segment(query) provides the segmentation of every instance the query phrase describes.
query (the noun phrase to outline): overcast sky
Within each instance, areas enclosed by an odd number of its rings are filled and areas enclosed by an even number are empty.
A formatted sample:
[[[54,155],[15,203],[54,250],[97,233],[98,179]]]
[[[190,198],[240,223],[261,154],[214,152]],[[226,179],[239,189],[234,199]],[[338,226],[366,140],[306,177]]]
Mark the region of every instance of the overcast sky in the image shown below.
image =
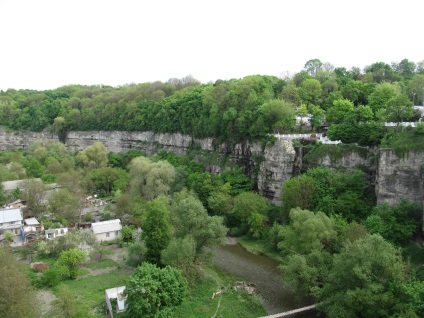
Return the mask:
[[[423,24],[424,0],[383,1],[377,0],[290,0],[225,0],[127,0],[0,0],[0,90],[13,89],[52,89],[69,84],[104,84],[116,86],[132,83],[166,81],[170,78],[179,78],[189,75],[205,83],[219,79],[239,78],[255,74],[280,76],[284,72],[296,73],[302,69],[306,61],[316,58],[339,67],[365,66],[380,61],[388,63],[406,58],[414,62],[424,61],[424,29]]]

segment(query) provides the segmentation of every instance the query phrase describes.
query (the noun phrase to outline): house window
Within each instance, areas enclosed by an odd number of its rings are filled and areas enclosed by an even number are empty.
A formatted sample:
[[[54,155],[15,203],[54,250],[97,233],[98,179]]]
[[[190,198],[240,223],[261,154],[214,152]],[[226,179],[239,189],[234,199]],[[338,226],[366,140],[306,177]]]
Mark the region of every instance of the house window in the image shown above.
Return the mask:
[[[11,225],[16,223],[14,222],[16,221],[11,221],[10,223]]]
[[[108,231],[106,234],[106,237],[110,237],[110,233]]]
[[[115,231],[115,236],[118,236],[119,235],[119,231]]]
[[[62,229],[60,230],[61,234],[64,234],[64,229]]]

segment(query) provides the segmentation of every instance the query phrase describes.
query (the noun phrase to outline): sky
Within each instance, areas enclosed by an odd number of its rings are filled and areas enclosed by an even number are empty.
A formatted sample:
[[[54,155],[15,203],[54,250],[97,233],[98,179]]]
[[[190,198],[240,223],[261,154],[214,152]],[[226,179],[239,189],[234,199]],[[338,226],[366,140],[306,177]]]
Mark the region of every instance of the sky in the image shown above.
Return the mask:
[[[121,86],[127,84],[160,81],[164,82],[171,78],[180,78],[190,75],[204,83],[243,77],[257,74],[283,77],[301,71],[308,60],[317,58],[324,62],[349,69],[354,66],[362,68],[376,62],[398,62],[405,58],[415,63],[424,60],[424,30],[421,17],[424,13],[424,0],[366,0],[259,0],[255,1],[247,0],[149,0],[0,0],[0,90],[15,89],[53,89],[68,84]]]

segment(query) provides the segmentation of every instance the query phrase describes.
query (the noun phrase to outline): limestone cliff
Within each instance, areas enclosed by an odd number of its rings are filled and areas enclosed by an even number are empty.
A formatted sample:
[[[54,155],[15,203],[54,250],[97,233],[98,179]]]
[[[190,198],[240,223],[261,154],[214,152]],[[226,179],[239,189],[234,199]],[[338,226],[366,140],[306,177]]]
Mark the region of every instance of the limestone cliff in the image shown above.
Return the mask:
[[[247,174],[257,181],[258,192],[277,203],[280,195],[282,183],[291,178],[293,173],[293,163],[295,159],[295,152],[291,141],[283,140],[278,140],[274,143],[269,143],[263,147],[258,143],[252,143],[238,144],[231,148],[224,144],[218,144],[213,138],[197,139],[187,135],[146,132],[124,132],[120,131],[108,132],[102,131],[80,132],[73,131],[68,133],[65,143],[76,152],[98,141],[103,143],[111,152],[124,153],[131,149],[137,149],[149,155],[157,154],[160,150],[171,151],[178,155],[182,155],[193,149],[199,149],[203,152],[198,152],[197,156],[213,156],[218,154],[223,157],[228,157],[229,161],[243,165]],[[209,171],[220,172],[223,166],[211,164],[207,167]]]
[[[270,199],[277,204],[279,200],[282,184],[300,171],[303,163],[304,168],[323,165],[335,168],[349,168],[360,164],[368,174],[371,183],[376,185],[377,203],[397,203],[401,197],[420,202],[424,201],[423,186],[423,171],[424,153],[411,153],[403,157],[399,157],[391,150],[381,150],[377,159],[374,150],[361,149],[357,148],[343,149],[339,146],[313,148],[316,154],[307,154],[304,159],[302,150],[296,152],[291,140],[278,140],[274,143],[268,143],[264,145],[257,143],[248,143],[240,144],[230,147],[225,144],[220,144],[212,138],[196,139],[187,135],[177,134],[156,134],[152,132],[95,131],[85,132],[72,131],[68,133],[65,142],[68,147],[75,151],[81,150],[98,141],[104,143],[108,150],[117,153],[124,153],[131,149],[137,149],[148,155],[157,154],[160,150],[171,151],[178,155],[190,153],[195,155],[197,159],[205,163],[209,171],[218,173],[223,169],[223,163],[237,163],[243,165],[247,174],[255,180],[258,192]],[[34,142],[45,142],[50,139],[58,140],[57,136],[51,133],[17,132],[0,132],[0,150],[4,150],[16,148],[26,148]]]
[[[423,186],[423,173],[424,153],[420,152],[411,152],[406,154],[402,157],[396,155],[395,151],[390,149],[383,149],[385,150],[380,150],[378,167],[376,179],[376,188],[377,202],[378,204],[385,203],[394,204],[398,203],[401,198],[404,198],[421,203],[424,199]]]
[[[0,132],[0,150],[19,149],[25,149],[30,145],[35,142],[39,142],[43,143],[49,140],[53,139],[58,141],[57,135],[51,133],[41,132]]]

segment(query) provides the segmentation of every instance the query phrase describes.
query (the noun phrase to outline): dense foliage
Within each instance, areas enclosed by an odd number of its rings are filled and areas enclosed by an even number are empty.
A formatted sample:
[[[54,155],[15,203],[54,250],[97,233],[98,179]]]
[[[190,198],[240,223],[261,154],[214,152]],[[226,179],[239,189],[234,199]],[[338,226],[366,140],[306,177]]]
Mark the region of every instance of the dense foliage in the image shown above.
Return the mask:
[[[322,63],[318,58],[306,62],[305,69],[289,78],[282,79],[277,77],[256,75],[226,81],[218,80],[214,83],[202,84],[190,77],[179,80],[173,79],[165,83],[159,82],[126,85],[121,87],[69,85],[52,90],[40,91],[10,89],[0,92],[0,124],[15,130],[55,131],[62,140],[68,130],[122,130],[131,131],[178,132],[198,137],[213,137],[230,143],[261,138],[270,133],[294,130],[294,115],[312,114],[311,127],[317,130],[325,118],[330,126],[329,134],[331,138],[368,145],[379,144],[384,132],[379,121],[405,121],[416,120],[421,116],[412,109],[413,104],[420,105],[423,101],[424,71],[423,62],[415,63],[406,59],[391,65],[381,62],[374,63],[361,70],[355,66],[351,70],[341,67],[335,68],[329,63]]]
[[[172,308],[182,303],[187,293],[187,282],[180,272],[176,269],[169,266],[163,268],[159,268],[153,264],[143,263],[130,278],[127,284],[124,292],[127,297],[128,308],[127,313],[129,317],[172,317]]]

